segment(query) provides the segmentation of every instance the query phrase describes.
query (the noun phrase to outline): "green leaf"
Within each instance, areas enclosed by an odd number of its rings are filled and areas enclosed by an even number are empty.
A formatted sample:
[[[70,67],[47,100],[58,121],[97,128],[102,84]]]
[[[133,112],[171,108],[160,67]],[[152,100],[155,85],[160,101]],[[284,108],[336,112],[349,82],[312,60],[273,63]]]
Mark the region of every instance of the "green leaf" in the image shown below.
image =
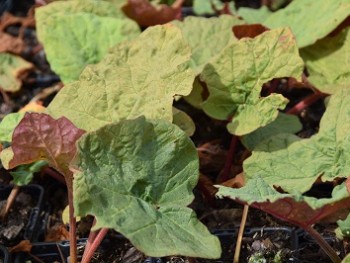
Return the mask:
[[[342,22],[350,15],[350,0],[293,0],[287,7],[272,14],[263,24],[271,28],[290,27],[296,37],[299,48],[304,47],[314,44],[318,40],[326,36],[330,33]]]
[[[48,165],[48,163],[49,162],[41,160],[43,161],[38,161],[31,164],[22,165],[18,166],[15,170],[10,172],[10,173],[13,177],[13,181],[15,185],[21,186],[29,184],[32,180],[33,179],[34,173],[40,172],[43,167]]]
[[[114,10],[113,4],[101,1],[87,0],[89,1],[78,1],[82,6],[87,5],[85,8],[78,9],[76,1],[56,2],[36,10],[36,15],[38,38],[43,43],[48,60],[52,68],[61,78],[64,83],[68,83],[78,79],[80,74],[86,65],[96,63],[102,60],[109,49],[120,42],[134,38],[140,33],[140,29],[136,23],[129,19],[116,17],[118,13],[114,14],[106,9],[107,8]],[[62,8],[59,12],[56,12],[59,7]]]
[[[161,257],[168,255],[184,255],[193,257],[216,258],[220,257],[220,243],[217,237],[211,235],[204,225],[197,220],[194,212],[185,206],[190,204],[194,198],[192,191],[198,182],[199,168],[197,152],[193,144],[184,132],[174,125],[164,120],[158,120],[146,121],[144,117],[133,120],[127,120],[105,126],[82,137],[78,142],[77,167],[78,171],[74,174],[74,201],[75,212],[77,216],[95,215],[97,223],[94,229],[103,228],[111,228],[123,234],[135,247],[149,256]]]
[[[350,263],[350,254],[349,254],[340,262],[343,263]]]
[[[202,104],[204,100],[203,101],[202,94],[204,90],[200,82],[199,81],[199,77],[196,77],[193,83],[193,87],[191,93],[187,96],[183,97],[185,101],[189,103],[192,106],[198,109],[202,109]]]
[[[242,7],[238,9],[237,14],[243,18],[247,23],[252,24],[263,24],[264,21],[272,14],[273,14],[269,9],[268,7],[264,6],[263,6],[259,9],[255,9]]]
[[[33,65],[20,57],[13,55],[5,53],[0,53],[0,85],[3,90],[7,92],[15,92],[20,90],[22,84],[19,78],[22,73],[28,70],[33,68]]]
[[[12,135],[14,130],[19,123],[22,119],[25,113],[21,112],[16,112],[18,113],[11,113],[5,116],[3,120],[0,123],[0,141],[3,142],[11,142],[12,140]]]
[[[305,228],[310,226],[325,218],[339,217],[339,212],[350,208],[350,197],[344,184],[335,187],[330,198],[323,198],[319,199],[312,197],[303,196],[299,194],[294,195],[290,194],[284,194],[280,193],[267,183],[259,173],[252,177],[243,188],[235,189],[223,186],[219,186],[218,197],[227,197],[237,201],[247,203],[251,206],[269,213],[280,219],[300,226]]]
[[[332,181],[336,178],[341,177],[347,177],[350,173],[350,138],[349,134],[350,126],[350,96],[348,96],[348,89],[344,89],[331,96],[325,113],[321,120],[320,124],[319,133],[308,139],[301,139],[296,136],[288,134],[281,134],[267,140],[258,145],[253,152],[252,156],[244,162],[244,170],[249,179],[254,177],[257,173],[262,175],[267,183],[283,189],[291,193],[304,192],[310,189],[312,185],[320,176],[323,181]]]
[[[196,15],[205,15],[214,14],[216,13],[214,9],[213,10],[213,5],[216,9],[217,10],[221,10],[223,7],[223,3],[219,0],[193,0],[193,9]]]
[[[219,17],[208,18],[198,17],[186,17],[183,22],[178,21],[174,21],[171,23],[180,28],[186,40],[189,44],[192,50],[191,66],[198,75],[203,70],[204,66],[226,46],[230,43],[236,41],[236,40],[232,32],[232,26],[237,25],[244,24],[244,21],[240,20],[238,17],[226,15],[222,15]]]
[[[63,117],[57,120],[53,119],[50,115],[35,113],[26,113],[25,115],[13,132],[13,139],[11,148],[8,148],[1,152],[1,161],[3,162],[6,169],[11,169],[19,165],[28,164],[41,160],[47,160],[49,165],[53,167],[63,175],[67,176],[71,175],[68,166],[76,152],[75,141],[85,132],[75,127],[68,119]],[[4,154],[5,150],[7,150],[7,154]],[[9,161],[9,159],[12,153],[12,157]]]
[[[350,63],[349,59],[350,53],[350,29],[345,29],[339,35],[332,37],[327,37],[317,42],[312,46],[301,49],[301,54],[306,64],[309,74],[309,80],[316,88],[325,93],[332,94],[342,87],[350,82]]]
[[[109,123],[117,122],[124,119],[131,119],[143,115],[150,119],[164,118],[172,122],[172,103],[175,95],[188,95],[191,91],[195,73],[189,68],[190,50],[183,38],[179,29],[170,25],[152,27],[146,30],[135,40],[115,47],[105,59],[98,64],[89,66],[84,70],[78,81],[68,85],[59,92],[48,107],[49,113],[55,117],[65,116],[69,119],[78,127],[88,131],[95,130]]]
[[[346,219],[342,220],[338,220],[337,223],[340,229],[343,236],[349,237],[350,235],[350,214],[349,214]]]
[[[194,133],[196,128],[194,123],[190,116],[185,112],[173,107],[173,123],[182,129],[188,136],[192,136]]]
[[[277,94],[272,94],[267,97],[260,97],[262,85],[274,78],[289,77],[300,79],[303,68],[303,62],[298,54],[298,49],[295,42],[294,37],[288,28],[283,28],[274,30],[268,31],[252,39],[248,38],[244,38],[237,42],[232,43],[227,47],[204,68],[201,78],[206,82],[209,90],[209,97],[202,105],[205,112],[212,117],[221,120],[226,120],[232,117],[232,120],[227,127],[230,133],[237,135],[243,135],[251,132],[272,122],[278,115],[278,109],[283,109],[289,101],[281,95]]]
[[[251,151],[261,142],[266,139],[278,134],[283,133],[296,133],[302,129],[302,125],[297,116],[285,114],[283,113],[279,113],[278,117],[272,122],[264,127],[260,128],[249,134],[245,135],[241,137],[241,141],[246,148]]]

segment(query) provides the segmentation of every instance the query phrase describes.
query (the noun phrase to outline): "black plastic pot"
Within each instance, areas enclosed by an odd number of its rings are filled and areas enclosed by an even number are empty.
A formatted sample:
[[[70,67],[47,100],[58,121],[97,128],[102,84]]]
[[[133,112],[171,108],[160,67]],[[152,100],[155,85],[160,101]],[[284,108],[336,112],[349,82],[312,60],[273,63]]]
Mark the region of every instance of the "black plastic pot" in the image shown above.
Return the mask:
[[[51,263],[57,261],[62,263],[62,257],[67,258],[69,255],[69,242],[63,241],[65,242],[49,243],[34,243],[31,254],[38,258],[44,262]],[[226,231],[216,231],[213,233],[219,237],[224,253],[220,259],[215,260],[201,259],[196,259],[200,263],[232,263],[234,251],[238,230],[228,230]],[[266,234],[270,236],[273,233],[278,232],[280,236],[284,236],[288,237],[289,243],[289,248],[292,250],[297,250],[298,246],[297,241],[297,237],[294,231],[290,228],[285,227],[275,228],[267,227],[269,228],[251,228],[246,230],[244,236],[246,238],[262,238]],[[181,256],[177,259],[173,259],[173,261],[169,261],[169,259],[161,258],[148,258],[142,263],[155,263],[178,262],[182,262]],[[25,253],[16,254],[14,263],[21,263],[34,259],[32,256]],[[82,239],[78,241],[78,250],[84,248],[86,239]],[[121,248],[128,241],[122,236],[117,237],[121,242]],[[102,242],[101,246],[109,246],[107,241],[104,245]],[[247,248],[243,246],[242,251],[246,250]],[[243,258],[241,262],[247,262]],[[294,260],[288,262],[299,262]]]
[[[11,260],[10,255],[8,251],[5,246],[0,245],[0,262],[7,263],[11,263]]]
[[[28,185],[20,188],[20,192],[26,193],[31,196],[34,203],[33,207],[30,212],[29,218],[24,231],[22,239],[30,240],[32,242],[36,242],[41,234],[42,234],[40,230],[41,226],[40,214],[42,206],[43,196],[44,191],[42,187],[38,185]],[[0,200],[4,200],[7,199],[12,189],[12,186],[0,186]]]
[[[2,15],[5,11],[9,11],[11,8],[13,3],[12,2],[14,1],[10,0],[0,0],[0,15]]]
[[[66,263],[67,261],[68,263],[69,251],[70,246],[68,241],[62,241],[62,242],[38,243],[34,243],[31,251],[31,255],[24,253],[18,253],[14,255],[14,263],[22,263],[28,261],[34,260],[35,262],[35,257],[46,263],[59,262],[64,262],[62,259],[63,257]],[[81,239],[77,241],[78,251],[83,251],[86,243],[86,239]],[[161,259],[151,258],[147,258],[143,263],[162,263]],[[121,244],[122,244],[128,241],[124,237],[120,236]]]
[[[299,247],[298,252],[296,256],[299,262],[308,263],[313,263],[315,258],[319,259],[319,262],[326,263],[332,263],[332,261],[310,235],[302,229],[296,231],[298,239]],[[334,233],[324,233],[323,237],[336,252],[338,252],[341,258],[345,257],[345,253],[344,248],[342,241],[337,239]]]

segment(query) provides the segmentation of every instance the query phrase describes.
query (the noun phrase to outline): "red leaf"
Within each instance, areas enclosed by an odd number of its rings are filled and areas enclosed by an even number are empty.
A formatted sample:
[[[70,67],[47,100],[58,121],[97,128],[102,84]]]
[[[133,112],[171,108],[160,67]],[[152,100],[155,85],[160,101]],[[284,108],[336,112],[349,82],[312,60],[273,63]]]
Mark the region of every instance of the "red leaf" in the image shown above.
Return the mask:
[[[51,166],[61,173],[66,176],[71,174],[68,168],[69,164],[76,152],[76,148],[75,143],[85,132],[74,126],[74,124],[64,117],[62,117],[56,120],[47,114],[33,113],[26,113],[26,114],[14,131],[13,135],[12,148],[14,155],[13,159],[9,162],[9,168],[12,168],[21,164],[31,163],[35,161],[44,159],[48,160]]]
[[[128,3],[121,8],[127,16],[132,19],[136,21],[139,25],[144,26],[151,26],[155,25],[164,24],[176,19],[181,19],[181,8],[184,0],[176,0],[171,7],[163,4],[158,7],[156,7],[147,0],[128,0]]]
[[[253,24],[249,25],[239,25],[233,26],[232,30],[234,34],[237,39],[245,38],[254,38],[264,32],[269,30],[268,28],[260,24]]]
[[[305,202],[298,202],[293,199],[288,197],[280,199],[272,203],[268,202],[258,203],[254,203],[249,206],[257,208],[266,212],[278,218],[301,227],[304,228],[308,227],[322,220],[327,220],[333,222],[346,217],[349,212],[350,208],[350,195],[349,197],[333,203],[325,205],[321,208],[317,209],[314,209]]]

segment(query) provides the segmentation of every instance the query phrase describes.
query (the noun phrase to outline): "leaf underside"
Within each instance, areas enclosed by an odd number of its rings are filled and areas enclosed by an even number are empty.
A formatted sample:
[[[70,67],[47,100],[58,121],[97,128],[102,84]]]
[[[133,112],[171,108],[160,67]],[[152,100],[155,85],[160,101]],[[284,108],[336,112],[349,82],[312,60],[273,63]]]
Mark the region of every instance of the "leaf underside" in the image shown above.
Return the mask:
[[[264,180],[260,175],[256,175],[254,178],[250,179],[244,187],[237,189],[235,189],[223,186],[219,186],[219,190],[217,196],[222,197],[226,197],[249,204],[251,206],[257,208],[273,215],[276,217],[304,228],[308,227],[326,218],[333,221],[337,220],[337,217],[343,217],[350,208],[350,197],[347,192],[345,185],[341,185],[334,188],[331,198],[325,198],[319,199],[312,197],[306,197],[301,195],[281,194],[268,184]]]

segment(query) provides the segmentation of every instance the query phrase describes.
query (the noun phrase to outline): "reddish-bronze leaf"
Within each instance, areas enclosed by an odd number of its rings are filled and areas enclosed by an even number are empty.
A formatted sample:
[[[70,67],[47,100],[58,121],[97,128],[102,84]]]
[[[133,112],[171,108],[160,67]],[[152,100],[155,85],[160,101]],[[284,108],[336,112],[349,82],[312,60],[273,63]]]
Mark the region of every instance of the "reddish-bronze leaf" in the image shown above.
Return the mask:
[[[56,120],[47,114],[39,113],[27,113],[25,115],[14,131],[12,144],[13,158],[9,163],[9,168],[43,159],[48,160],[51,166],[66,176],[71,174],[68,168],[69,164],[76,152],[75,142],[84,134],[84,131],[77,128],[69,120],[64,117],[62,117]]]
[[[232,30],[234,34],[234,35],[237,39],[246,38],[254,38],[264,32],[269,30],[268,28],[260,24],[251,24],[249,25],[239,25],[233,26]]]
[[[253,207],[257,208],[273,215],[278,218],[301,227],[305,229],[322,220],[334,222],[340,219],[344,219],[349,214],[350,208],[350,196],[346,189],[345,185],[339,185],[334,188],[332,193],[332,197],[328,198],[322,198],[318,199],[313,197],[304,196],[300,194],[294,194],[281,193],[266,183],[261,176],[256,175],[253,179],[250,179],[244,187],[236,189],[223,186],[219,186],[219,190],[216,196],[227,197],[242,203],[246,203]]]
[[[11,253],[26,252],[30,252],[32,248],[32,245],[30,241],[28,240],[22,240],[21,242],[14,246],[10,248],[9,247],[9,252]]]
[[[163,4],[158,7],[154,6],[147,0],[128,0],[127,4],[122,7],[122,9],[127,16],[132,19],[136,21],[139,25],[144,26],[151,26],[155,25],[164,24],[176,19],[181,19],[181,8],[184,0],[176,0],[171,7]]]
[[[8,34],[1,32],[0,33],[0,53],[6,52],[10,52],[18,55],[22,53],[24,49],[25,45],[23,40],[22,39],[18,37],[14,37]]]
[[[314,209],[305,202],[298,202],[292,198],[284,198],[272,203],[268,202],[260,203],[254,203],[250,206],[257,208],[266,212],[278,218],[288,222],[299,226],[305,228],[311,226],[316,223],[320,222],[321,220],[325,221],[334,222],[340,219],[344,219],[349,212],[350,208],[350,197],[330,204],[328,204],[318,209]]]

